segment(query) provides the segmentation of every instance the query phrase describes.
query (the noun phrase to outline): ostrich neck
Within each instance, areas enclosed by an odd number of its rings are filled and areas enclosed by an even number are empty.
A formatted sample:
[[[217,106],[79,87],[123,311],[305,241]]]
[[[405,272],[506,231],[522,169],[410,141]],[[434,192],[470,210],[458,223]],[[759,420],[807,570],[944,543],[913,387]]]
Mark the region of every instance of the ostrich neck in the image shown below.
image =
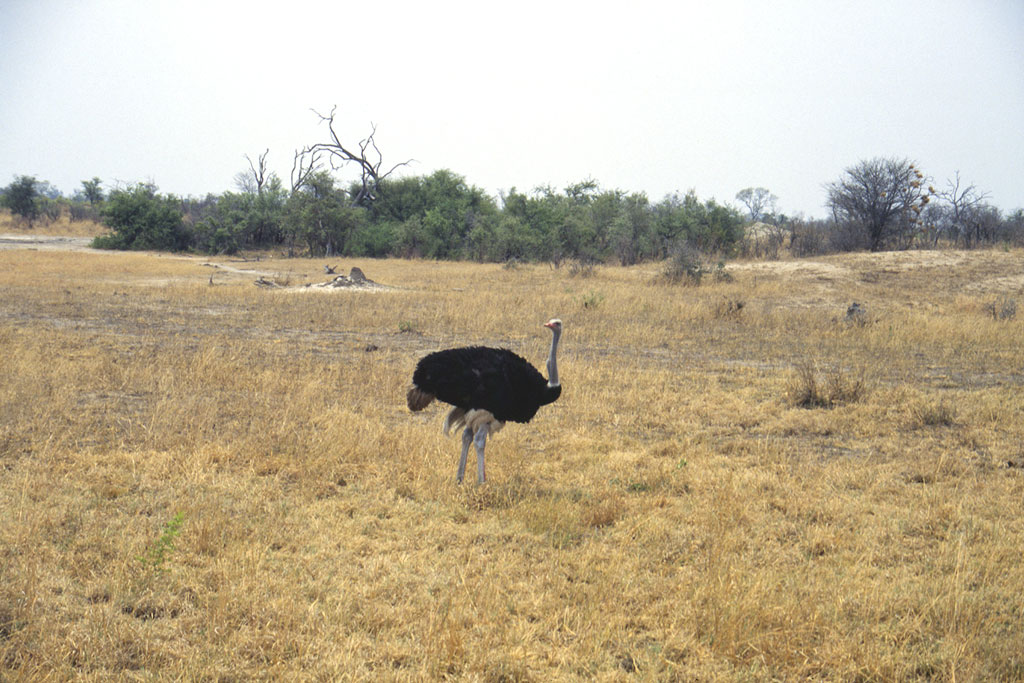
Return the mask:
[[[547,361],[548,381],[548,386],[551,387],[559,386],[559,382],[556,357],[558,344],[560,336],[560,330],[554,329],[549,356]]]

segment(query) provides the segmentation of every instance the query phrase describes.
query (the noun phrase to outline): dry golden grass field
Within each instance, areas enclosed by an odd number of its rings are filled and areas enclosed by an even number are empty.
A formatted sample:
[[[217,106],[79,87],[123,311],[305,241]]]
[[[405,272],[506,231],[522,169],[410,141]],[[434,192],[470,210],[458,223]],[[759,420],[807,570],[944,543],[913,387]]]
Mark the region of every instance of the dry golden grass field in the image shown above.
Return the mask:
[[[104,253],[6,241],[0,260],[0,680],[300,680],[659,681],[878,680],[1010,681],[1024,678],[1024,321],[1024,251],[881,253],[728,265],[729,280],[707,277],[699,288],[660,282],[658,264],[574,274],[564,267],[332,259],[342,273],[357,265],[386,290],[315,290],[301,285],[326,281],[321,262],[264,254],[260,261],[144,253]],[[488,444],[488,483],[455,485],[459,438],[441,436],[442,406],[410,414],[404,397],[417,358],[437,348],[480,343],[510,347],[542,368],[551,335],[540,324],[556,315],[566,322],[558,361],[564,393],[527,425],[510,424]],[[257,287],[258,277],[285,286]],[[864,313],[846,316],[854,300]]]

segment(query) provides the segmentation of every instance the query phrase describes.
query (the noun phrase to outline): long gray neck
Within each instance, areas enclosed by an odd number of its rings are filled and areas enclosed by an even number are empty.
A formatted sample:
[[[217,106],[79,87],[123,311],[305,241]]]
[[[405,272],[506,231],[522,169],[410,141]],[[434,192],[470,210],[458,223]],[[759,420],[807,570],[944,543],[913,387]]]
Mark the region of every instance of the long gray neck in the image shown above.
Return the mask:
[[[560,335],[560,330],[556,328],[552,330],[553,334],[549,356],[547,361],[548,383],[549,387],[559,386],[559,380],[558,376],[556,356]]]

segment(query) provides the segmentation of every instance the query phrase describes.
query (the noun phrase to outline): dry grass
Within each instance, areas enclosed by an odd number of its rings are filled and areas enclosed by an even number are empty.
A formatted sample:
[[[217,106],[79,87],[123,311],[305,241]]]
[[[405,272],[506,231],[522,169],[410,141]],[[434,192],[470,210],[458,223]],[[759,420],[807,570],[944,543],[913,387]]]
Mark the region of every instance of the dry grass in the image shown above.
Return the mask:
[[[857,402],[865,396],[867,389],[863,378],[852,378],[840,367],[832,369],[822,374],[811,363],[805,362],[797,366],[787,387],[787,398],[792,405],[807,408],[832,408],[845,404]]]
[[[273,259],[244,263],[160,255],[11,250],[0,255],[0,679],[43,679],[590,680],[1018,680],[1024,678],[1024,523],[1022,519],[1024,428],[1024,321],[994,318],[985,308],[997,295],[1020,297],[1021,252],[862,255],[732,267],[732,279],[689,288],[661,285],[658,268],[598,268],[584,279],[544,267],[389,261],[343,262],[394,288],[384,292],[291,292],[256,288],[257,275],[297,284],[323,280],[320,262]],[[440,435],[442,410],[410,415],[403,398],[415,360],[427,350],[462,343],[503,344],[542,364],[548,338],[540,323],[557,314],[567,323],[560,368],[565,391],[528,426],[510,425],[488,446],[488,485],[454,485],[458,441]],[[809,367],[824,387],[838,368],[840,389],[862,381],[864,391],[823,408],[795,406],[790,391],[798,367]],[[850,326],[842,317],[853,299],[866,305],[866,323]]]
[[[101,224],[91,220],[71,221],[68,211],[63,211],[60,217],[53,222],[45,219],[36,221],[31,225],[24,221],[13,216],[9,210],[0,208],[0,234],[39,235],[90,238],[109,232],[107,228]]]

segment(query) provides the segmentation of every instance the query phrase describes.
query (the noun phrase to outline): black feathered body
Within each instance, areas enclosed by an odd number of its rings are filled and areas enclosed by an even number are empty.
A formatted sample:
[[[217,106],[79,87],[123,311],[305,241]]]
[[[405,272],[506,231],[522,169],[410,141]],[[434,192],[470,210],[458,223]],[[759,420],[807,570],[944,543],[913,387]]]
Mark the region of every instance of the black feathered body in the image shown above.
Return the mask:
[[[474,346],[440,351],[429,354],[420,360],[413,375],[413,385],[420,391],[465,411],[486,410],[501,422],[510,421],[525,423],[533,418],[540,406],[553,402],[560,394],[561,386],[550,387],[541,373],[522,357],[507,349]]]

